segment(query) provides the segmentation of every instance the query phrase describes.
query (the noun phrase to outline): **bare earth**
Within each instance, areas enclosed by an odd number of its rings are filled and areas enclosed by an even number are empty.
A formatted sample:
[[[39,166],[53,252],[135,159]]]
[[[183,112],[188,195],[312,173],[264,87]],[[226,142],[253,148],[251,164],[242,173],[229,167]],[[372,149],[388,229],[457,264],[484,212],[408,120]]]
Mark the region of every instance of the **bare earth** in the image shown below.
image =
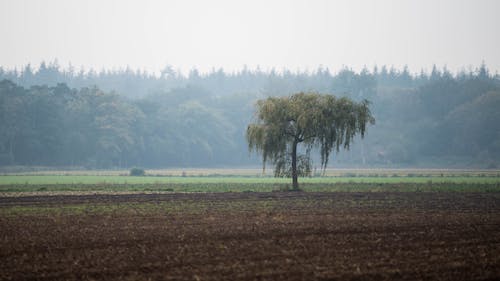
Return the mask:
[[[13,197],[0,197],[0,280],[457,280],[500,280],[500,193],[276,193],[163,194]],[[22,212],[23,208],[40,208],[40,212]],[[77,211],[68,208],[83,207]]]

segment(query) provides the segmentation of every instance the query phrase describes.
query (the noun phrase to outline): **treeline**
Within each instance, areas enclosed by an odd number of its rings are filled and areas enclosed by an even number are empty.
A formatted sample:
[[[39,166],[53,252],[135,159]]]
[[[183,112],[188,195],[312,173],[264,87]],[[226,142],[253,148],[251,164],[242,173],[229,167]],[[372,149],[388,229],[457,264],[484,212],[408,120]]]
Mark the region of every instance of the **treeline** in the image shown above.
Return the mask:
[[[5,165],[36,165],[81,166],[92,168],[101,168],[139,166],[151,167],[156,166],[206,166],[238,163],[238,156],[245,147],[237,147],[236,142],[242,130],[235,125],[244,126],[230,119],[231,109],[224,111],[225,103],[212,99],[199,89],[189,87],[151,96],[138,100],[128,100],[116,94],[105,93],[95,87],[89,88],[71,89],[63,83],[53,87],[43,86],[33,86],[28,89],[19,86],[8,80],[2,80],[0,84],[0,131],[1,135],[0,152],[0,164]]]
[[[352,93],[375,87],[377,84],[383,86],[414,88],[434,80],[449,77],[453,77],[461,80],[476,76],[500,79],[500,75],[491,76],[484,64],[477,69],[464,70],[454,75],[446,68],[438,69],[435,65],[429,73],[422,71],[417,74],[412,74],[406,66],[401,70],[388,66],[375,67],[371,70],[365,69],[357,73],[346,67],[334,75],[328,68],[320,67],[311,71],[302,71],[293,72],[288,69],[263,71],[259,68],[251,69],[245,67],[238,71],[230,73],[226,72],[222,69],[213,69],[207,73],[201,73],[197,69],[193,69],[186,75],[168,65],[157,75],[145,71],[133,70],[129,68],[114,70],[105,70],[97,71],[93,69],[76,69],[72,66],[63,68],[56,61],[48,63],[44,62],[34,68],[29,64],[20,70],[14,69],[5,69],[0,66],[0,80],[6,79],[27,88],[39,85],[55,86],[61,82],[72,88],[80,88],[97,86],[105,92],[115,92],[122,96],[130,98],[142,98],[150,94],[194,85],[218,96],[232,95],[236,93],[263,93],[267,95],[285,95],[298,90],[311,90],[321,92]]]
[[[311,72],[243,70],[231,74],[218,69],[203,75],[194,69],[187,77],[167,66],[160,76],[128,70],[109,72],[62,70],[56,63],[39,65],[37,72],[28,66],[22,71],[0,70],[0,165],[78,166],[92,168],[141,167],[164,167],[258,165],[260,160],[254,155],[249,155],[244,136],[247,124],[252,120],[255,100],[271,95],[286,95],[301,91],[314,91],[348,96],[357,100],[365,98],[372,102],[372,109],[377,123],[368,129],[366,139],[357,141],[350,151],[333,155],[331,163],[336,166],[489,167],[496,167],[500,162],[500,80],[499,75],[491,75],[485,65],[474,70],[452,74],[445,69],[434,68],[430,73],[410,74],[407,68],[400,70],[384,67],[358,72],[346,69],[334,74],[323,67]]]

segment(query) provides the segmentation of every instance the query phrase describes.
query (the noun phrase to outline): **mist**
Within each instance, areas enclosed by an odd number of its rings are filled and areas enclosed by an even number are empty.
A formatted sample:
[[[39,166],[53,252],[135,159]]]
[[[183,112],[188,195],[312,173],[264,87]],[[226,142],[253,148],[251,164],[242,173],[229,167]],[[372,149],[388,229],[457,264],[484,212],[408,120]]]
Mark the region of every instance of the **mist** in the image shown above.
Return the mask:
[[[330,159],[330,167],[382,167],[497,168],[500,163],[500,79],[498,73],[500,69],[499,2],[491,0],[471,1],[407,1],[391,0],[375,1],[209,1],[45,1],[24,0],[20,1],[0,1],[0,33],[2,40],[0,55],[0,164],[3,168],[40,166],[85,169],[189,167],[258,167],[261,163],[260,156],[249,153],[245,137],[246,127],[254,119],[255,101],[272,96],[285,96],[300,92],[315,92],[348,97],[357,101],[367,99],[376,120],[364,139],[356,139],[350,150],[336,153]]]
[[[0,55],[0,65],[6,68],[20,70],[29,64],[38,65],[43,61],[59,60],[60,65],[99,71],[126,68],[145,70],[158,75],[167,63],[187,74],[193,67],[204,73],[221,68],[231,73],[240,70],[245,65],[252,69],[259,67],[265,71],[273,69],[310,70],[323,66],[336,73],[346,66],[360,72],[365,66],[371,69],[376,65],[387,65],[402,69],[406,64],[412,72],[431,71],[433,65],[445,66],[453,72],[478,66],[485,60],[494,73],[500,69],[500,39],[498,34],[500,2],[493,0],[448,0],[434,1],[382,0],[378,1],[346,0],[241,1],[221,0],[209,1],[139,1],[55,0],[51,1],[22,0],[18,1],[0,1],[0,33],[2,37],[2,51]]]
[[[34,70],[29,66],[21,71],[5,70],[0,71],[0,135],[0,165],[5,167],[20,166],[45,166],[93,169],[100,168],[125,168],[137,166],[150,168],[185,167],[258,167],[261,159],[248,151],[245,135],[247,125],[253,120],[255,101],[270,96],[280,96],[309,91],[346,96],[354,100],[368,99],[377,124],[369,127],[365,139],[357,139],[349,151],[341,151],[330,156],[330,167],[395,168],[407,167],[444,168],[497,168],[500,163],[500,115],[500,76],[491,74],[485,63],[469,71],[452,73],[445,68],[434,67],[430,73],[411,74],[407,68],[399,69],[383,66],[358,72],[345,68],[334,74],[324,67],[307,72],[293,72],[288,70],[264,72],[258,69],[245,69],[230,74],[221,69],[203,74],[195,69],[185,76],[167,65],[160,76],[132,70],[78,73],[62,69],[55,63],[43,63]],[[319,160],[315,159],[313,165],[319,166]]]

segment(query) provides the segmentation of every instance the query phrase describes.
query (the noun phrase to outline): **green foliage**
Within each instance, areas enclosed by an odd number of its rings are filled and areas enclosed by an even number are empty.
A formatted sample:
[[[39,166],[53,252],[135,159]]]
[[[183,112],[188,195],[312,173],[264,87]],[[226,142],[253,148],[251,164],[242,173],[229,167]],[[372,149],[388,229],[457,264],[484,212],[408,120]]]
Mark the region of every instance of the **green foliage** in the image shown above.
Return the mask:
[[[456,136],[458,135],[463,142],[459,143],[455,143],[451,149],[455,149],[454,154],[458,154],[462,151],[467,152],[473,155],[481,155],[482,160],[486,162],[500,159],[500,90],[488,92],[478,97],[473,100],[458,107],[449,113],[443,125],[446,130]],[[489,165],[495,165],[495,163],[490,162]]]
[[[291,158],[289,154],[286,154],[286,156],[277,160],[275,163],[274,172],[274,177],[284,177],[291,178],[293,174],[292,169],[291,162]],[[311,169],[312,165],[310,157],[307,153],[306,155],[297,155],[297,176],[302,177],[308,177],[312,176],[312,171]]]
[[[247,139],[250,151],[255,150],[263,155],[263,163],[269,162],[275,165],[275,176],[291,176],[294,180],[294,188],[298,187],[296,180],[297,175],[310,175],[310,161],[309,152],[314,148],[319,148],[321,156],[321,168],[326,168],[330,154],[334,150],[338,151],[342,148],[349,149],[355,135],[359,134],[364,137],[367,124],[373,124],[375,120],[371,114],[368,101],[364,100],[358,103],[353,101],[346,97],[338,98],[332,95],[323,95],[316,93],[300,93],[287,97],[273,97],[257,101],[256,122],[248,126],[247,133]],[[297,147],[298,143],[304,143],[307,153],[297,160]],[[297,161],[302,168],[297,170]]]
[[[370,110],[378,121],[365,139],[355,137],[348,152],[337,153],[335,159],[341,165],[371,167],[413,167],[492,168],[500,166],[499,104],[500,76],[488,71],[484,65],[477,69],[452,75],[445,69],[433,68],[431,74],[410,75],[407,67],[400,70],[383,66],[358,72],[346,68],[334,74],[323,68],[308,72],[244,70],[229,74],[217,69],[204,75],[193,70],[193,75],[185,76],[169,67],[165,67],[161,77],[127,70],[106,72],[65,72],[55,64],[45,63],[37,67],[26,66],[22,72],[0,68],[0,163],[2,170],[18,166],[39,166],[119,169],[136,165],[148,167],[174,167],[252,166],[258,164],[257,156],[248,157],[245,135],[256,101],[264,96],[277,96],[309,90],[337,93],[358,102],[366,98],[371,101]],[[307,144],[303,143],[297,153],[307,153]]]
[[[132,176],[144,176],[145,174],[145,170],[143,169],[134,167],[134,168],[131,169],[129,175]]]

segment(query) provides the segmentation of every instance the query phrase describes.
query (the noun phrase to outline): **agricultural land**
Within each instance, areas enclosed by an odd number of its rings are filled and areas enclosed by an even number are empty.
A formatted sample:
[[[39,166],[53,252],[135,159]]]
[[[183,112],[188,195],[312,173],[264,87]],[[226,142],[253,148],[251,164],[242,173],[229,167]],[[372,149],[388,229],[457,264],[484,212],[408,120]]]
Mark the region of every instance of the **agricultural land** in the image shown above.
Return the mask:
[[[91,175],[82,173],[0,176],[0,280],[494,280],[500,278],[500,181],[496,172],[458,171],[423,172],[413,171],[387,171],[376,173],[365,171],[344,171],[338,174],[301,179],[301,192],[288,192],[289,180],[244,174],[166,175],[132,177],[116,174]]]

